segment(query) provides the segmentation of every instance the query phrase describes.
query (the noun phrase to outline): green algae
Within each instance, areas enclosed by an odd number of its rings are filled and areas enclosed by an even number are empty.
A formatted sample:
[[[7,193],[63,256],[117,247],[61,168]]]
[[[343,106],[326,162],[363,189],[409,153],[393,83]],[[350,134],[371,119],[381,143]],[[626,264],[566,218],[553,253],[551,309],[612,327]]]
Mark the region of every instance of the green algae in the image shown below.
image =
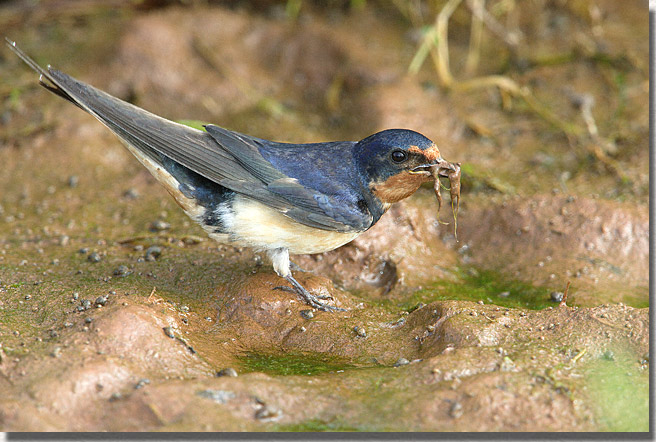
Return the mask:
[[[256,353],[248,353],[240,357],[242,368],[245,372],[261,372],[273,375],[280,375],[284,376],[295,375],[316,375],[328,373],[334,373],[341,370],[349,370],[358,367],[338,358],[316,354],[303,353],[270,354]]]
[[[594,405],[599,423],[603,426],[605,431],[622,432],[649,432],[649,375],[648,370],[641,371],[635,370],[638,365],[637,358],[627,360],[623,357],[616,358],[600,358],[590,363],[585,378],[585,384],[586,394],[592,399],[590,403]]]
[[[522,308],[539,310],[556,304],[549,299],[551,290],[546,287],[535,286],[521,281],[508,278],[498,272],[490,270],[480,270],[472,267],[456,269],[454,280],[443,279],[436,281],[427,287],[423,288],[401,298],[392,298],[373,301],[374,303],[391,308],[398,308],[410,312],[422,303],[427,304],[434,301],[455,300],[480,301],[508,308]]]
[[[270,429],[271,431],[294,432],[344,432],[367,431],[369,430],[362,427],[358,427],[342,421],[338,419],[327,421],[319,419],[310,419],[302,422],[289,424],[277,425]]]

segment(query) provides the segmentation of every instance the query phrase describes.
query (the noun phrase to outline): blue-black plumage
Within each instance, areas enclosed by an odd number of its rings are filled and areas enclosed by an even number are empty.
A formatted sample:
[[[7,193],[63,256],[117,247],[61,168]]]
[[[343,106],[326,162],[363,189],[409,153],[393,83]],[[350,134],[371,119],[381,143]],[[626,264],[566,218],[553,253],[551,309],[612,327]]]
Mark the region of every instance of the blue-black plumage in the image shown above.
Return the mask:
[[[392,129],[379,132],[357,142],[347,141],[303,144],[278,143],[250,136],[212,125],[201,131],[162,118],[110,95],[52,68],[43,69],[7,39],[9,48],[40,74],[40,84],[91,114],[118,136],[128,149],[164,186],[188,215],[205,229],[210,237],[220,242],[236,244],[267,252],[278,275],[287,279],[298,294],[311,306],[325,311],[342,310],[322,302],[294,280],[290,268],[289,254],[319,253],[332,250],[350,241],[374,225],[392,204],[413,194],[422,183],[437,177],[428,170],[443,161],[435,144],[419,133],[404,129]]]

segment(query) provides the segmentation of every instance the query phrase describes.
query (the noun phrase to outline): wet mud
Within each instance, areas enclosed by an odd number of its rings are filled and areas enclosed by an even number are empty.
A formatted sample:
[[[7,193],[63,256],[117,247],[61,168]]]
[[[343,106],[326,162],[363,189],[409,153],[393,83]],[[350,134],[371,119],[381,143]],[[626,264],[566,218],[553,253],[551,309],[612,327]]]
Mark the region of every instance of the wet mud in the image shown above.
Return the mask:
[[[648,431],[649,375],[649,287],[647,14],[641,2],[525,4],[508,13],[507,27],[521,31],[521,45],[501,44],[500,36],[483,39],[478,74],[501,73],[529,88],[545,113],[492,87],[465,92],[442,87],[429,60],[415,75],[407,73],[421,39],[417,18],[393,6],[366,2],[364,9],[331,9],[304,2],[300,16],[292,19],[276,2],[248,2],[249,6],[126,4],[109,10],[94,3],[54,4],[35,9],[22,1],[0,6],[0,27],[38,62],[51,65],[157,114],[193,125],[209,122],[264,138],[296,142],[360,138],[390,126],[416,129],[435,141],[444,157],[460,164],[457,220],[438,215],[434,189],[429,185],[393,207],[374,227],[349,244],[326,254],[293,257],[297,279],[313,293],[329,295],[347,312],[317,312],[286,291],[263,254],[214,243],[180,211],[171,198],[105,128],[79,110],[37,86],[37,78],[7,51],[0,51],[0,190],[0,428],[4,431]],[[453,16],[449,36],[453,70],[460,75],[467,61],[470,16],[465,8]],[[568,281],[567,305],[559,304]]]

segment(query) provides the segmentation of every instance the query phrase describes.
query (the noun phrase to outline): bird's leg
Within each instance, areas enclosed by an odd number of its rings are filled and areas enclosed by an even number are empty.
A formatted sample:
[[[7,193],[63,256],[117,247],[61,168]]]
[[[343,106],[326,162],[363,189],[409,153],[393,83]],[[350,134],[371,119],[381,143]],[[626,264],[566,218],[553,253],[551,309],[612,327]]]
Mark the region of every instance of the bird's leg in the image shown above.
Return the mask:
[[[280,248],[268,252],[273,264],[274,269],[278,275],[285,278],[292,286],[291,288],[287,287],[274,287],[277,289],[291,291],[298,295],[308,304],[313,307],[323,311],[345,311],[345,309],[340,308],[327,305],[321,302],[317,296],[313,295],[298,282],[292,275],[290,268],[290,263],[288,249],[284,248]]]

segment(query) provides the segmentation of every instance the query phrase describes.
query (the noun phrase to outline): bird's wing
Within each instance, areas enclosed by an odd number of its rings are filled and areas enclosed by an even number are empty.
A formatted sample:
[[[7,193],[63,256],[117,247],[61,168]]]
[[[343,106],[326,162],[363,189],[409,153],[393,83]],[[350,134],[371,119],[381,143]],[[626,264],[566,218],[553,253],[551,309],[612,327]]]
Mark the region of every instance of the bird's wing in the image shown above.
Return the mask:
[[[108,94],[48,66],[46,71],[8,40],[8,45],[16,54],[41,75],[40,82],[48,89],[75,104],[95,117],[125,142],[152,156],[154,151],[177,162],[210,180],[236,192],[246,195],[281,212],[300,223],[321,229],[343,231],[366,230],[371,224],[372,218],[368,211],[358,206],[357,201],[341,200],[335,195],[330,195],[290,181],[288,176],[280,172],[267,161],[253,156],[253,162],[235,156],[234,152],[252,153],[250,143],[258,139],[222,129],[224,136],[220,137],[167,120]]]
[[[330,168],[331,174],[319,167],[317,157],[330,155],[330,151],[345,150],[350,153],[351,142],[343,142],[300,144],[277,143],[242,134],[213,125],[207,125],[206,130],[222,148],[230,152],[242,167],[264,184],[267,192],[262,198],[268,198],[272,194],[283,198],[295,206],[285,213],[295,219],[303,219],[305,223],[310,222],[330,225],[335,223],[348,226],[353,230],[367,230],[373,222],[372,215],[353,189],[352,177],[338,174],[339,170],[348,167],[336,160]],[[276,159],[276,164],[272,164],[272,159]],[[255,199],[261,199],[252,194]],[[269,153],[266,157],[263,152]]]

